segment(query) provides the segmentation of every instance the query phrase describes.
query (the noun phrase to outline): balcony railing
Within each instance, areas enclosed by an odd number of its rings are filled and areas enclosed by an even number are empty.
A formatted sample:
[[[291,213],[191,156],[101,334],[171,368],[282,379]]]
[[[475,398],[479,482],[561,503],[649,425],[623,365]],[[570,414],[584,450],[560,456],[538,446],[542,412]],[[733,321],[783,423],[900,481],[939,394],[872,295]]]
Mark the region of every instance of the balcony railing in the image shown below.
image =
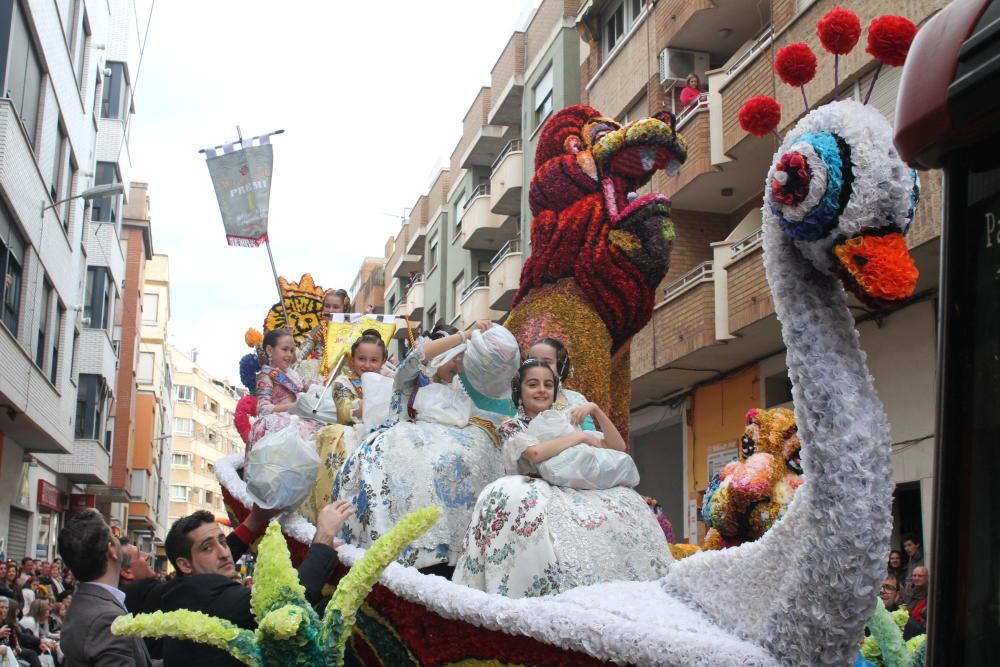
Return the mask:
[[[515,139],[508,142],[508,143],[493,162],[491,168],[494,172],[507,155],[513,152],[521,152],[523,149],[523,143],[521,139]]]
[[[463,303],[478,289],[488,288],[489,284],[489,276],[484,274],[478,276],[469,283],[462,291],[461,302]]]
[[[734,259],[754,249],[762,243],[763,239],[763,228],[759,228],[747,236],[730,246],[731,255]]]
[[[678,129],[686,123],[691,118],[695,115],[700,112],[709,110],[709,103],[708,92],[700,94],[697,98],[686,106],[677,116],[677,125]]]
[[[423,284],[425,279],[423,273],[416,273],[409,280],[407,284],[406,290],[408,294],[411,289],[415,286],[419,284]]]
[[[726,69],[726,73],[727,79],[732,77],[752,61],[759,52],[768,48],[771,42],[773,33],[771,26],[768,26],[754,41],[750,46],[731,66]]]
[[[707,261],[697,265],[678,279],[664,288],[664,301],[668,301],[687,291],[696,285],[704,282],[708,282],[714,280],[714,265],[712,261]]]
[[[491,191],[489,183],[484,183],[476,187],[466,199],[463,205],[463,216],[469,209],[472,202],[478,197],[489,196]]]
[[[503,245],[497,253],[493,257],[490,262],[491,268],[495,268],[504,259],[509,255],[513,253],[521,253],[521,239],[512,239]]]

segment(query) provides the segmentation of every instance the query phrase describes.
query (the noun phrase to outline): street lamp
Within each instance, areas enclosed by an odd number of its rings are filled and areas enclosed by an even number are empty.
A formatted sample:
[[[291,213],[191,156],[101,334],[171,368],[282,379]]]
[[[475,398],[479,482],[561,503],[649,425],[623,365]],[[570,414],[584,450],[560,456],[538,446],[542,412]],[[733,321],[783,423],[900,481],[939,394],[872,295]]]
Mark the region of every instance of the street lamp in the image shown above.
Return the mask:
[[[92,187],[74,196],[60,200],[49,205],[43,205],[41,216],[43,217],[46,210],[53,208],[67,202],[80,198],[89,201],[99,197],[119,195],[124,193],[124,184],[119,182]]]

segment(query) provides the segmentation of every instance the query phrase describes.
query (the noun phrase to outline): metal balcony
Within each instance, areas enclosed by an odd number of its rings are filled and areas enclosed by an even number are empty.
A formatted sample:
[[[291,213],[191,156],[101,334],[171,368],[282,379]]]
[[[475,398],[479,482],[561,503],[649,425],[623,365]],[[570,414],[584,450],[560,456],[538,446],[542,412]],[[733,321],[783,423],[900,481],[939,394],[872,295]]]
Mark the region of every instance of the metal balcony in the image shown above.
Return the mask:
[[[492,213],[504,215],[519,215],[520,211],[523,180],[523,152],[521,139],[515,139],[508,143],[494,162],[490,179],[491,192],[490,197]]]
[[[491,269],[489,275],[489,302],[492,309],[498,311],[509,311],[514,296],[519,286],[521,271],[523,264],[523,257],[520,239],[514,239],[505,244],[491,260]]]

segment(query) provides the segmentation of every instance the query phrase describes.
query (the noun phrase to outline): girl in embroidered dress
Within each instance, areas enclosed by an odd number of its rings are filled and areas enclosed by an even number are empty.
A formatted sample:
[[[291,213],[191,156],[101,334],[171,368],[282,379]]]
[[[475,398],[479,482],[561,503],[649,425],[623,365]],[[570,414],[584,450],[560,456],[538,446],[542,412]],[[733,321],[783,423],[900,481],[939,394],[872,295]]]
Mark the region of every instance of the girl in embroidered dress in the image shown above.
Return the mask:
[[[343,540],[366,548],[410,511],[429,505],[439,505],[445,512],[434,526],[405,549],[399,561],[420,568],[454,566],[478,493],[488,484],[503,475],[504,466],[491,423],[474,416],[474,405],[455,378],[460,370],[467,334],[450,327],[437,327],[429,337],[420,339],[398,368],[394,379],[389,421],[374,430],[340,468],[334,486],[334,498],[350,500],[357,510],[344,526]],[[492,324],[486,320],[473,325],[482,331]]]
[[[350,312],[351,303],[347,291],[342,289],[329,289],[324,293],[322,322],[312,330],[306,338],[302,340],[298,353],[298,362],[295,367],[301,375],[309,379],[318,378],[326,347],[326,335],[328,323],[331,315]]]
[[[664,575],[672,558],[664,534],[642,497],[630,488],[620,486],[601,490],[582,490],[552,485],[538,477],[538,464],[579,443],[625,451],[625,442],[604,411],[591,402],[571,408],[570,421],[578,427],[587,415],[593,417],[605,437],[582,431],[541,442],[527,433],[528,424],[541,413],[553,408],[559,389],[559,376],[547,363],[530,358],[522,364],[512,386],[512,398],[518,406],[518,417],[506,420],[499,429],[508,476],[488,485],[479,496],[452,580],[474,588],[511,597],[527,597],[556,594],[578,586],[617,580],[654,580]]]
[[[363,413],[362,401],[363,397],[361,376],[366,372],[380,373],[387,359],[387,348],[378,331],[374,329],[366,329],[352,345],[350,351],[349,363],[345,364],[343,372],[334,380],[333,395],[337,407],[338,424],[351,425],[361,421]]]
[[[571,410],[589,403],[584,395],[565,386],[565,382],[572,376],[573,371],[572,364],[567,351],[563,343],[557,339],[550,337],[544,337],[534,342],[529,349],[527,358],[536,359],[548,365],[558,377],[558,389],[552,409],[559,410]],[[592,431],[596,429],[593,418],[588,414],[579,425],[581,429]]]
[[[266,434],[277,431],[287,426],[291,420],[288,411],[296,401],[297,395],[319,380],[305,380],[291,367],[295,359],[295,342],[290,332],[284,329],[270,330],[265,334],[262,344],[263,355],[265,363],[256,377],[257,401],[257,417],[251,429],[247,453],[258,440]],[[298,422],[301,435],[308,440],[320,427],[321,423],[301,417]]]

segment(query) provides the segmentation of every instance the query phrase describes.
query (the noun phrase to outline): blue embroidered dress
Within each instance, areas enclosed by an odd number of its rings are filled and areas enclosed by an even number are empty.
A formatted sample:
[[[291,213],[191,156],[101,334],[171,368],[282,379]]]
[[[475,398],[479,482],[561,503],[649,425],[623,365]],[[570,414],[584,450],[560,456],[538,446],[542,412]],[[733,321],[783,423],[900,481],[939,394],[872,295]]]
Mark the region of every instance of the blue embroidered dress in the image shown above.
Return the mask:
[[[422,340],[417,345],[401,364],[395,375],[389,422],[372,432],[343,464],[334,482],[333,497],[351,501],[357,511],[345,524],[341,537],[350,544],[366,547],[388,531],[409,512],[430,505],[442,506],[444,514],[431,529],[412,543],[400,557],[400,562],[420,568],[440,564],[454,565],[478,495],[484,486],[504,475],[502,453],[489,429],[469,422],[476,413],[474,405],[457,380],[451,385],[428,382]]]
[[[557,594],[575,587],[616,580],[654,580],[664,575],[673,559],[663,532],[643,498],[629,487],[619,487],[603,490],[580,490],[552,485],[537,476],[537,467],[520,457],[526,448],[540,443],[526,432],[528,419],[522,416],[505,421],[498,430],[509,475],[489,484],[479,496],[452,580],[473,588],[514,598]]]

